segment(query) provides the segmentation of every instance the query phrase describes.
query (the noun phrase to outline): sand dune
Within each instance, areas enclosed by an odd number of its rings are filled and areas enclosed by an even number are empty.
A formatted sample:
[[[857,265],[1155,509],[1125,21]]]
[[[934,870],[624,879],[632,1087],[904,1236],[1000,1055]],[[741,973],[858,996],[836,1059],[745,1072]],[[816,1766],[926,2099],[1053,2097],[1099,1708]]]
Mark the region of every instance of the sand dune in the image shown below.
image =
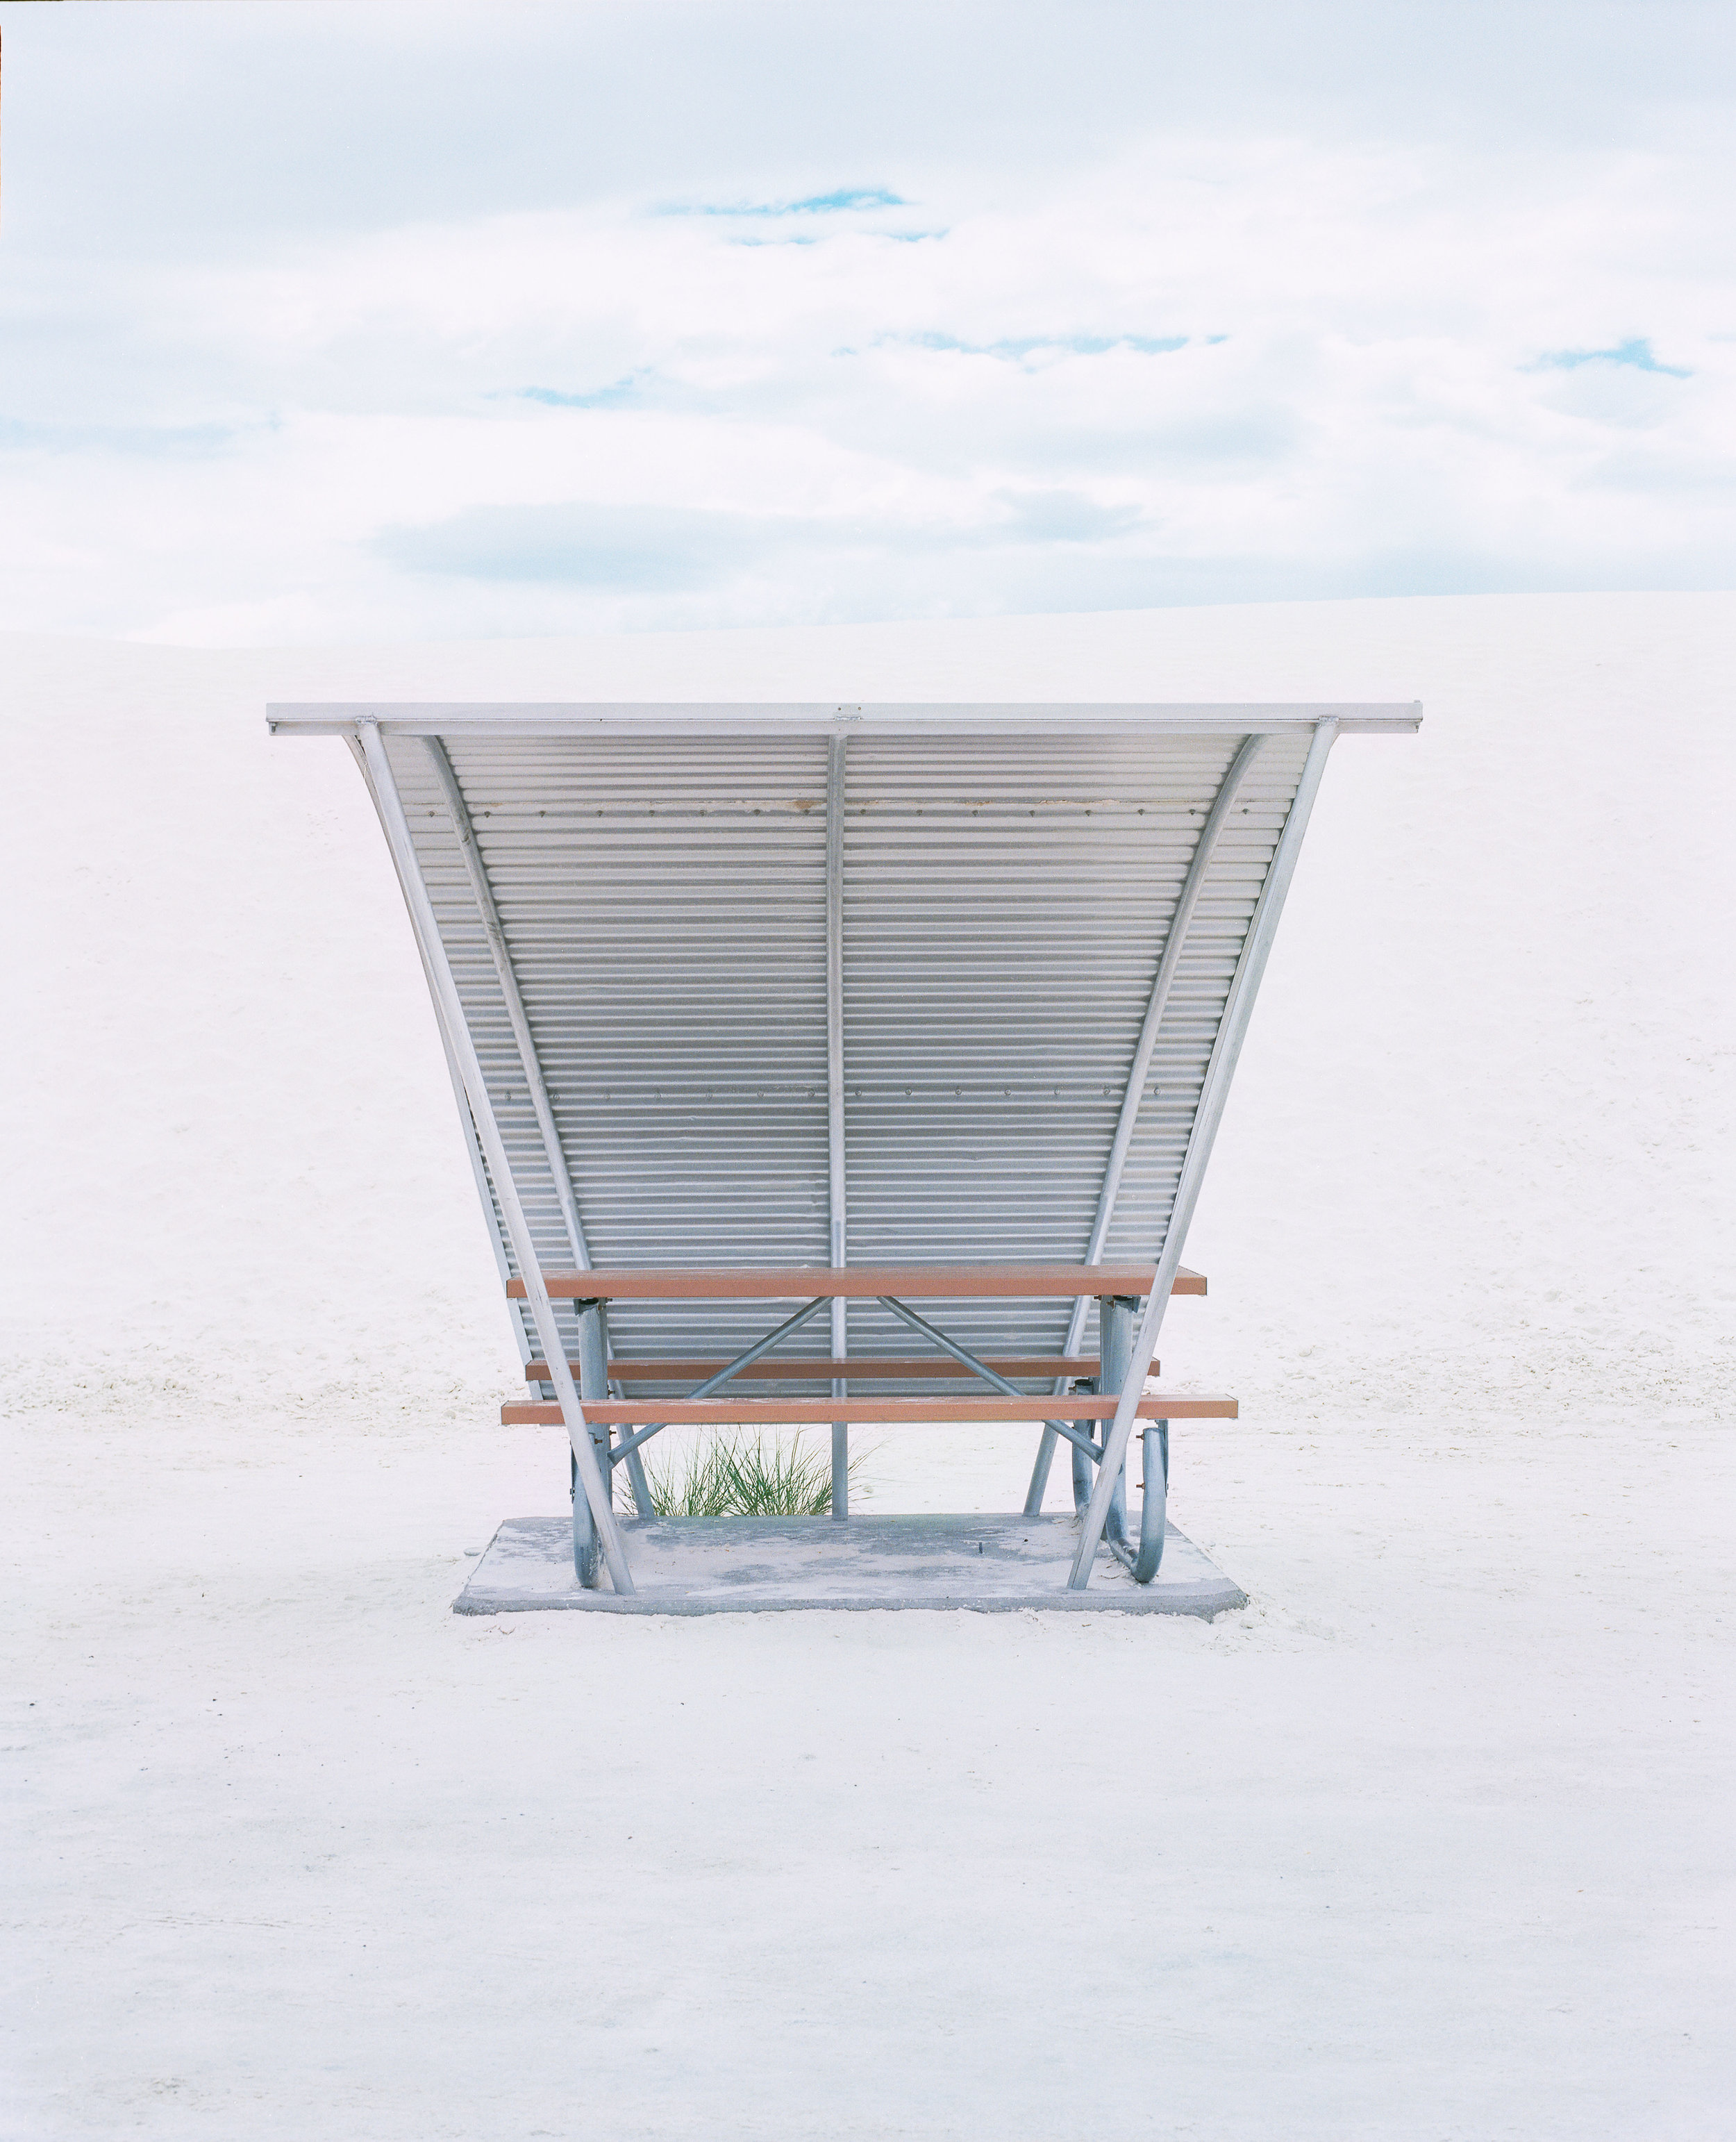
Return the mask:
[[[1727,2132],[1729,1629],[1736,1292],[1731,1244],[1736,597],[1634,595],[1393,600],[515,644],[231,652],[0,639],[7,1018],[3,1286],[13,1797],[8,2135],[382,2137],[1196,2135],[1226,2138],[1709,2136]],[[875,1616],[675,1625],[454,1621],[447,1603],[498,1519],[564,1503],[560,1436],[491,1424],[517,1370],[408,928],[362,784],[341,744],[268,739],[267,698],[1421,698],[1419,738],[1345,740],[1334,755],[1187,1255],[1212,1289],[1171,1315],[1165,1378],[1239,1393],[1241,1422],[1177,1439],[1175,1514],[1255,1597],[1216,1626]],[[1028,1462],[1024,1438],[963,1432],[940,1459],[889,1442],[870,1469],[878,1508],[1013,1507]]]

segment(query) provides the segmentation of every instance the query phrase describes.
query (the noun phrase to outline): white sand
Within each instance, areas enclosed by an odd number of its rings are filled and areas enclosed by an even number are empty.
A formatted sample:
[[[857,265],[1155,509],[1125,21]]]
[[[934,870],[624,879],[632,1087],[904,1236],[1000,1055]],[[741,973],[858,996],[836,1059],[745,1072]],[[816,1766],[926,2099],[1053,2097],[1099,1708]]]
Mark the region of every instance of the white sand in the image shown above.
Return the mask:
[[[219,2138],[1026,2136],[1714,2138],[1730,2132],[1730,1454],[1736,1311],[1731,1246],[1733,598],[1635,596],[1395,601],[512,645],[214,654],[27,639],[0,641],[9,1031],[2,1289],[8,1455],[6,2136]],[[267,741],[264,699],[426,696],[1423,697],[1420,739],[1347,739],[1335,753],[1189,1251],[1213,1291],[1172,1315],[1165,1377],[1236,1389],[1244,1419],[1178,1438],[1175,1514],[1255,1597],[1216,1626],[1081,1617],[812,1616],[687,1623],[455,1620],[448,1602],[498,1518],[565,1503],[560,1438],[491,1425],[516,1368],[420,975],[372,812],[341,744]],[[890,1439],[872,1466],[878,1507],[1010,1507],[1021,1492],[1027,1439],[962,1435],[941,1462]]]

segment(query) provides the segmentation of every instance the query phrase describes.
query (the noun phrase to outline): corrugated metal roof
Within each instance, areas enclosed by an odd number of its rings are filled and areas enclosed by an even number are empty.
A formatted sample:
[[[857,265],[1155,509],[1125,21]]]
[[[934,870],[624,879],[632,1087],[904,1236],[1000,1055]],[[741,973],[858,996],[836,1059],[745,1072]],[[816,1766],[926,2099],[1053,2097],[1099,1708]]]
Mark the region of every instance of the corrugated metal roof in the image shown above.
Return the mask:
[[[428,737],[441,739],[466,806],[535,1044],[592,1261],[599,1266],[828,1263],[827,757],[843,735],[843,1059],[850,1263],[1083,1260],[1136,1046],[1176,906],[1209,813],[1245,738],[1263,737],[1212,851],[1153,1054],[1104,1254],[1131,1261],[1159,1254],[1226,997],[1316,727],[1414,728],[1416,708],[408,708],[374,706],[272,708],[279,729],[336,733],[377,719],[543,1267],[570,1271],[575,1262],[496,969]],[[763,1304],[618,1302],[609,1312],[614,1351],[633,1355],[735,1354],[767,1328]],[[979,1353],[1061,1351],[1069,1303],[943,1304],[935,1320]],[[910,1354],[909,1333],[872,1304],[850,1307],[851,1353]],[[791,1343],[792,1354],[830,1351],[823,1317]]]

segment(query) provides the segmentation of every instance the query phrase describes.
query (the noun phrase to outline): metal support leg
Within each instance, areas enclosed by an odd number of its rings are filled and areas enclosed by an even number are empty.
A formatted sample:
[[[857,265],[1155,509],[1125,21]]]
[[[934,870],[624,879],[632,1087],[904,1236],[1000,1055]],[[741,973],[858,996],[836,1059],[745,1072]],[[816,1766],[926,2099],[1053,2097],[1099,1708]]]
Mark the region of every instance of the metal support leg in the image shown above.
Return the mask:
[[[1035,1515],[1040,1513],[1047,1486],[1057,1439],[1053,1429],[1045,1424],[1039,1442],[1039,1446],[1023,1508],[1024,1514]]]
[[[1147,1424],[1143,1432],[1144,1494],[1139,1549],[1132,1569],[1135,1582],[1142,1584],[1149,1583],[1158,1572],[1164,1551],[1166,1528],[1166,1498],[1169,1463],[1167,1420]]]
[[[1137,1300],[1122,1297],[1102,1297],[1099,1300],[1101,1356],[1100,1388],[1119,1394],[1131,1364],[1132,1340],[1138,1306]],[[1117,1476],[1104,1529],[1112,1547],[1126,1545],[1126,1463],[1125,1458]]]
[[[654,1503],[641,1453],[636,1447],[627,1451],[619,1461],[625,1463],[636,1513],[643,1518],[656,1515]]]
[[[607,1358],[600,1301],[578,1303],[579,1380],[580,1397],[584,1399],[607,1398]],[[575,1572],[581,1587],[596,1588],[600,1572],[601,1542],[587,1502],[575,1493],[574,1501],[574,1551]],[[594,1425],[588,1430],[604,1481],[612,1479],[608,1427]]]
[[[831,1516],[836,1522],[847,1521],[849,1480],[849,1424],[834,1423],[831,1429],[831,1452],[832,1468]],[[831,1340],[835,1358],[846,1358],[847,1350],[846,1304],[841,1298],[834,1298],[831,1309]],[[847,1396],[847,1381],[837,1378],[831,1385],[834,1398]]]
[[[657,1514],[640,1449],[631,1446],[624,1452],[616,1452],[614,1462],[625,1465],[635,1510],[641,1518],[649,1518]],[[609,1344],[607,1305],[599,1305],[599,1332],[602,1358],[599,1367],[605,1375]],[[604,1394],[613,1396],[620,1394],[608,1392],[605,1382]]]
[[[1095,1482],[1094,1463],[1090,1454],[1076,1442],[1071,1446],[1072,1481],[1075,1513],[1083,1513],[1087,1505]],[[1094,1394],[1098,1388],[1096,1380],[1087,1379],[1080,1382],[1076,1387],[1080,1392]],[[1082,1422],[1075,1424],[1095,1441],[1096,1424]]]
[[[654,1502],[641,1453],[636,1449],[626,1453],[624,1459],[627,1467],[629,1483],[637,1513],[644,1518],[656,1515]]]
[[[579,1487],[577,1456],[570,1449],[570,1488],[573,1508],[573,1554],[575,1575],[580,1586],[588,1589],[597,1588],[600,1562],[600,1541],[589,1503]]]

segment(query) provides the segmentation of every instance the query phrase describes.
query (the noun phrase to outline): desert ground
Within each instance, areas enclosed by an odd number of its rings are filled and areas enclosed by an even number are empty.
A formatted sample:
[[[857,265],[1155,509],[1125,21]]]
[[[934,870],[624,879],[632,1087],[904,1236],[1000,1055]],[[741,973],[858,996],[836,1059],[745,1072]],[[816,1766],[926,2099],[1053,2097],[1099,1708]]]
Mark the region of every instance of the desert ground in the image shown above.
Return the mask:
[[[3,1272],[7,1849],[2,2133],[32,2142],[434,2142],[434,2138],[1196,2137],[1202,2142],[1712,2142],[1732,2131],[1732,1480],[1736,597],[1470,596],[505,643],[231,652],[0,638],[7,1019]],[[1106,1614],[455,1618],[450,1603],[501,1518],[565,1507],[561,1433],[496,1425],[520,1375],[420,970],[372,808],[341,743],[269,738],[268,698],[1422,699],[1419,737],[1344,739],[1334,753],[1186,1256],[1211,1292],[1176,1303],[1162,1344],[1166,1383],[1235,1392],[1242,1418],[1176,1433],[1172,1512],[1252,1598],[1214,1624]],[[863,1470],[873,1509],[1017,1508],[1030,1439],[1001,1429],[932,1446],[887,1430]]]

